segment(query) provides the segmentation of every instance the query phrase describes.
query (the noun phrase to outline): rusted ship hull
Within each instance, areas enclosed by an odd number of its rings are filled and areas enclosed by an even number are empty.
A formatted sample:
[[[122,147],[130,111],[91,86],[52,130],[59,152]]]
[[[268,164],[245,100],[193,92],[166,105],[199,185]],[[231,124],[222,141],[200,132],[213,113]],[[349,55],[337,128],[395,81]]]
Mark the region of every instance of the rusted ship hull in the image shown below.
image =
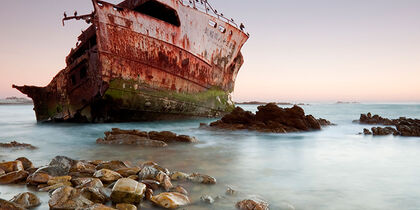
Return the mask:
[[[22,86],[13,86],[33,99],[34,107],[38,121],[63,121],[96,122],[135,121],[170,119],[184,117],[215,117],[230,111],[234,106],[230,98],[238,71],[244,62],[240,50],[249,37],[242,30],[216,17],[189,6],[178,0],[127,0],[118,5],[113,5],[105,2],[93,0],[94,12],[89,20],[93,23],[79,38],[79,42],[66,59],[67,67],[58,73],[47,87]]]

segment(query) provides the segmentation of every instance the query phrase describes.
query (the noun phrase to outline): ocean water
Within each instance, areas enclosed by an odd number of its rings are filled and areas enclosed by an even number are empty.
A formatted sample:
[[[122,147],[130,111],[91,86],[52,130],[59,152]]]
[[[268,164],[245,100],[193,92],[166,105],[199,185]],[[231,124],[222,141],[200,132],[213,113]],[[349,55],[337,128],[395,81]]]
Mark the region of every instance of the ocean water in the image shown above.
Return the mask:
[[[12,105],[0,106],[0,142],[9,142],[14,140],[31,144],[40,148],[36,150],[0,150],[0,160],[12,160],[23,155],[32,160],[37,166],[47,164],[49,160],[58,155],[64,155],[75,159],[110,160],[152,160],[171,170],[178,170],[190,173],[197,172],[208,174],[217,178],[218,184],[213,186],[197,185],[184,185],[190,192],[194,204],[185,209],[234,209],[235,202],[248,197],[264,198],[270,205],[271,209],[303,209],[341,210],[368,209],[388,210],[402,209],[409,210],[420,209],[420,138],[410,137],[377,137],[358,135],[367,126],[351,123],[363,113],[371,112],[389,118],[397,118],[401,116],[420,118],[420,105],[414,104],[314,104],[302,106],[308,114],[327,119],[337,124],[316,132],[285,134],[268,134],[244,131],[234,132],[202,130],[198,128],[200,122],[210,122],[215,119],[160,122],[107,124],[37,124],[31,105]],[[118,146],[96,145],[94,140],[105,135],[102,133],[114,127],[125,129],[155,130],[160,131],[167,130],[197,137],[201,143],[193,145],[177,145],[164,148],[145,148],[133,146]],[[233,187],[241,193],[233,197],[229,196],[212,206],[201,205],[198,198],[204,194],[214,196],[223,195],[229,185]],[[9,199],[17,193],[33,189],[24,186],[10,185],[0,185],[0,198]],[[36,193],[41,197],[43,204],[37,209],[48,209],[48,193]],[[258,107],[254,105],[244,105],[243,108],[253,111]],[[146,206],[142,209],[155,209],[150,206]]]

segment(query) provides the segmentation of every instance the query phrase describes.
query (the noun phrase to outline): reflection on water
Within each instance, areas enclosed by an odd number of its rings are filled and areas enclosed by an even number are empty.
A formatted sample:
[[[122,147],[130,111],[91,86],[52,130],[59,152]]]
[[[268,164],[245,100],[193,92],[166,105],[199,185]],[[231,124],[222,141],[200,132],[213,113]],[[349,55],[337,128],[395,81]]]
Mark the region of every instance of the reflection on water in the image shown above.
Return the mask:
[[[307,113],[330,120],[338,125],[316,132],[293,134],[265,134],[253,132],[228,132],[200,130],[198,126],[200,122],[211,122],[207,119],[173,122],[105,124],[36,124],[32,106],[0,106],[0,142],[9,142],[13,140],[32,144],[40,148],[34,151],[21,150],[17,151],[0,150],[0,160],[11,160],[24,155],[38,165],[45,164],[56,155],[64,155],[77,159],[152,160],[171,170],[206,173],[217,178],[218,184],[214,186],[186,185],[192,196],[192,200],[199,202],[199,197],[204,194],[215,196],[224,194],[228,186],[233,186],[243,193],[236,197],[230,197],[214,206],[203,206],[195,205],[187,209],[234,209],[233,203],[247,196],[258,196],[267,200],[273,209],[281,209],[291,203],[297,209],[419,209],[420,181],[420,138],[384,137],[376,138],[356,135],[363,130],[363,126],[351,123],[362,113],[370,112],[393,118],[404,116],[420,118],[420,105],[368,105],[358,104],[326,105],[318,104],[304,107]],[[147,148],[128,146],[118,146],[96,145],[95,140],[113,127],[125,129],[158,130],[168,130],[181,134],[196,136],[201,142],[195,145],[177,145],[166,148]],[[0,197],[9,199],[18,192],[29,190],[21,186],[0,186]],[[47,208],[48,194],[40,193],[44,203],[39,209]],[[245,105],[245,109],[255,111],[257,106]]]

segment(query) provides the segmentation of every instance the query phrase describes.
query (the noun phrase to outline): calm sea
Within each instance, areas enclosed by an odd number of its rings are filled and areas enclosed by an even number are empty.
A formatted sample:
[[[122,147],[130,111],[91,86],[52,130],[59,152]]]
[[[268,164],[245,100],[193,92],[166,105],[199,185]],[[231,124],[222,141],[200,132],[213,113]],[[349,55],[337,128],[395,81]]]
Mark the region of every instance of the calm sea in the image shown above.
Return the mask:
[[[0,142],[18,141],[32,144],[40,148],[33,151],[23,150],[13,151],[0,149],[0,160],[12,160],[23,155],[30,159],[37,165],[47,164],[54,156],[63,155],[76,159],[129,160],[152,160],[171,170],[179,170],[190,173],[197,172],[208,174],[217,178],[218,184],[214,186],[188,185],[192,201],[199,201],[199,197],[205,194],[213,196],[224,195],[227,186],[232,186],[241,192],[237,197],[228,197],[213,206],[194,205],[186,209],[233,209],[236,201],[249,197],[261,197],[268,201],[273,209],[289,209],[293,205],[295,209],[310,210],[316,209],[333,210],[376,209],[380,210],[411,209],[420,209],[420,138],[386,137],[375,137],[358,135],[366,126],[351,123],[363,113],[371,112],[390,118],[405,116],[413,118],[420,118],[420,105],[412,104],[311,104],[303,107],[308,114],[327,119],[339,125],[326,128],[318,132],[290,134],[265,134],[253,132],[234,132],[208,131],[198,129],[200,122],[212,122],[208,119],[183,121],[140,123],[100,124],[37,124],[31,105],[10,105],[0,106]],[[178,145],[165,148],[147,148],[128,146],[112,146],[96,145],[95,140],[113,127],[125,129],[156,130],[160,131],[167,130],[197,137],[201,143],[194,145]],[[32,190],[22,186],[0,186],[0,198],[9,199],[21,191]],[[48,193],[36,193],[41,197],[43,204],[39,209],[48,209]],[[247,105],[241,107],[255,112],[257,106]]]

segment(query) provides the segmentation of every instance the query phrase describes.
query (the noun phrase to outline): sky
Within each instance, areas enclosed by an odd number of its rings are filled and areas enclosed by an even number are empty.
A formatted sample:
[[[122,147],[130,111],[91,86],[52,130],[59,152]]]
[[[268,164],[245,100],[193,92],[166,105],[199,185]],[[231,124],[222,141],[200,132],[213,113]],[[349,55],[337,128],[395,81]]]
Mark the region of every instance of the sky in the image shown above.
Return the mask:
[[[239,22],[243,22],[251,35],[249,40],[242,49],[245,62],[239,73],[233,95],[235,101],[275,101],[298,102],[348,101],[371,102],[420,102],[420,0],[227,0],[207,0],[219,11]],[[23,96],[18,91],[11,88],[12,84],[46,86],[61,68],[65,68],[65,58],[75,44],[80,33],[87,25],[81,21],[68,22],[64,28],[60,23],[64,11],[71,15],[75,9],[80,14],[89,13],[92,9],[91,0],[4,0],[0,9],[0,98],[11,96]],[[119,3],[115,0],[108,0],[112,3]]]

